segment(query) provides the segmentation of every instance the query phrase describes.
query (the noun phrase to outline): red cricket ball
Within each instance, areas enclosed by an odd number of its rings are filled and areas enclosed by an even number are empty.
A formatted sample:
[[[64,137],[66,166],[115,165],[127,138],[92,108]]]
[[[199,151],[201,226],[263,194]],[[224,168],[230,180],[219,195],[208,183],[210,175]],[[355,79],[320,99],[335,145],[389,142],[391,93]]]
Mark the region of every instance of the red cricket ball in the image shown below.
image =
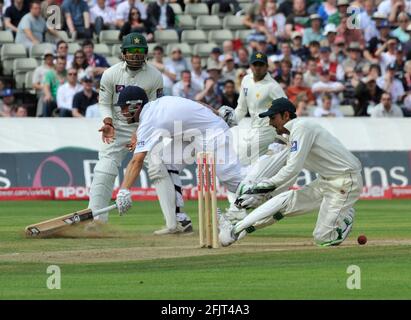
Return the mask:
[[[367,240],[367,237],[364,235],[360,235],[357,240],[360,245],[362,245],[366,244]]]

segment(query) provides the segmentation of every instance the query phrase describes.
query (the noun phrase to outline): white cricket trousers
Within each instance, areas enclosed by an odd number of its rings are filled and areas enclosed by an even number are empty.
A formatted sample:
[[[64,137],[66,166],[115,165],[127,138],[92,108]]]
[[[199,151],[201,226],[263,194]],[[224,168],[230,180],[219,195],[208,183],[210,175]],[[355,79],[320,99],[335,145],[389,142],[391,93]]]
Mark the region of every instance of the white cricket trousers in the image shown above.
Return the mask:
[[[247,231],[251,232],[257,228],[261,228],[282,219],[283,217],[303,215],[319,208],[319,213],[313,235],[315,242],[321,245],[337,241],[339,237],[339,230],[343,228],[344,220],[360,196],[363,184],[360,172],[353,172],[329,179],[320,177],[311,183],[299,190],[291,190],[280,194],[271,199],[253,211],[244,219],[235,225],[235,230],[236,234],[250,227]]]

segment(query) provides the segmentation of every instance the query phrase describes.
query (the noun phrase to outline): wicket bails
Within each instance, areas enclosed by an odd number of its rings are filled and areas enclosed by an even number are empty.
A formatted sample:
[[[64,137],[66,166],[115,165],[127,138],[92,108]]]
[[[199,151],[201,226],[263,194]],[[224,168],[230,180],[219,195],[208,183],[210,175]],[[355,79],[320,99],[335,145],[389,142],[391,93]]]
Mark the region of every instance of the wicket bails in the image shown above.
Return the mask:
[[[198,199],[199,221],[199,229],[200,247],[217,248],[219,247],[218,237],[217,216],[216,176],[216,171],[214,154],[210,152],[199,152],[197,155],[197,166],[198,176],[197,180],[198,186]]]

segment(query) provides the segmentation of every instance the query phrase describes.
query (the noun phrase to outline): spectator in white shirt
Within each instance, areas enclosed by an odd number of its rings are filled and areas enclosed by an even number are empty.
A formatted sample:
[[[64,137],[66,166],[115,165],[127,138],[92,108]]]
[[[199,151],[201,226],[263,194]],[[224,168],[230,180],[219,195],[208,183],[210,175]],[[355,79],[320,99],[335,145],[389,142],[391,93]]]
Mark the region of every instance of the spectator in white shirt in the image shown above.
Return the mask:
[[[62,85],[58,87],[57,94],[57,105],[60,117],[72,117],[72,108],[73,98],[76,93],[82,90],[82,86],[77,82],[77,70],[73,68],[69,68],[67,73],[68,77],[67,78],[67,82]]]
[[[387,68],[385,75],[379,77],[376,81],[378,87],[384,91],[389,92],[391,95],[392,101],[395,103],[400,102],[405,94],[404,86],[403,85],[401,81],[395,77],[396,69],[395,63],[391,63]]]
[[[292,54],[292,49],[290,43],[284,41],[281,45],[281,54],[277,55],[273,55],[268,58],[273,62],[277,62],[285,60],[287,60],[291,61],[292,65],[292,71],[297,71],[298,69],[299,71],[302,66],[302,62],[301,58],[296,55]]]
[[[407,14],[411,14],[411,2],[407,0],[384,0],[379,4],[378,8],[378,12],[387,16],[389,21],[393,23],[394,22],[395,22],[397,17],[400,12],[406,12]]]
[[[201,57],[197,55],[193,55],[191,58],[191,78],[193,83],[196,83],[202,90],[204,87],[204,82],[208,77],[208,73],[204,70],[202,69],[201,62]]]
[[[330,80],[330,74],[328,70],[323,69],[320,74],[320,81],[313,84],[312,89],[313,93],[317,96],[317,105],[322,107],[322,94],[327,93],[332,95],[332,105],[340,105],[340,100],[338,95],[345,89],[344,85],[339,82]]]
[[[97,0],[97,3],[91,8],[90,13],[91,23],[93,27],[96,34],[99,35],[101,30],[115,29],[115,19],[116,15],[115,14],[115,10],[105,4],[105,0]]]
[[[381,99],[381,103],[375,106],[370,113],[371,117],[403,117],[403,113],[400,107],[392,103],[392,98],[390,93],[386,92],[382,94]]]
[[[179,81],[175,84],[174,85],[172,90],[173,96],[178,96],[189,99],[194,100],[196,95],[203,90],[202,89],[199,85],[198,87],[196,83],[192,82],[191,77],[191,71],[189,70],[183,70],[181,73],[181,80]]]
[[[317,106],[315,110],[314,111],[314,117],[343,117],[343,115],[341,111],[336,107],[332,103],[332,98],[331,94],[325,92],[322,96],[322,106]]]
[[[153,58],[154,59],[149,62],[156,67],[162,74],[163,80],[163,94],[166,95],[172,95],[172,88],[177,76],[177,72],[172,65],[166,65],[163,60],[164,54],[164,49],[160,46],[156,46],[153,50]]]
[[[140,13],[142,21],[147,19],[147,14],[146,7],[144,3],[140,2],[140,0],[128,0],[121,3],[117,6],[116,13],[116,25],[121,28],[126,21],[128,20],[130,9],[132,7],[134,7],[138,9]]]

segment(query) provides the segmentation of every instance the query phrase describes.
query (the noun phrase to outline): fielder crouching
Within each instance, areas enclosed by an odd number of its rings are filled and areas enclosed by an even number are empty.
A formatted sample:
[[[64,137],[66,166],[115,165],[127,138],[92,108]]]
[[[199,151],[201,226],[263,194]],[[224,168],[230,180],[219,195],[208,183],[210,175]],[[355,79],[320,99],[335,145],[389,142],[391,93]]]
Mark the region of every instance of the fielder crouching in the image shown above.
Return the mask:
[[[319,209],[318,219],[313,234],[316,244],[323,246],[337,245],[343,242],[347,237],[352,228],[355,211],[353,206],[360,196],[362,188],[361,162],[334,137],[329,132],[306,119],[297,119],[295,113],[295,107],[290,101],[284,98],[273,100],[269,110],[259,115],[261,117],[270,117],[270,125],[276,128],[278,134],[288,134],[288,142],[289,152],[285,166],[272,177],[255,184],[240,194],[236,202],[240,207],[247,207],[247,203],[251,203],[254,195],[258,197],[274,191],[288,181],[292,180],[304,168],[318,174],[318,178],[311,183],[298,190],[290,190],[277,195],[257,208],[241,221],[233,225],[223,217],[220,217],[220,230],[219,237],[222,245],[227,246],[258,228],[274,223],[288,216],[295,216],[307,213],[315,209]]]

